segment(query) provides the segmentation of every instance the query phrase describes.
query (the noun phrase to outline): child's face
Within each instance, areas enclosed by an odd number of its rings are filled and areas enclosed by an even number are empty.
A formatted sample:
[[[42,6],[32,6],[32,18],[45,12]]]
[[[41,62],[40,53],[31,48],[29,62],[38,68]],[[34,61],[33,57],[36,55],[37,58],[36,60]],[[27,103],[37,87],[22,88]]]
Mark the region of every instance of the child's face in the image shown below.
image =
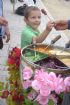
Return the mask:
[[[41,22],[41,12],[38,10],[33,10],[35,11],[31,11],[27,19],[26,20],[26,24],[27,24],[32,27],[32,28],[36,30],[40,24]]]

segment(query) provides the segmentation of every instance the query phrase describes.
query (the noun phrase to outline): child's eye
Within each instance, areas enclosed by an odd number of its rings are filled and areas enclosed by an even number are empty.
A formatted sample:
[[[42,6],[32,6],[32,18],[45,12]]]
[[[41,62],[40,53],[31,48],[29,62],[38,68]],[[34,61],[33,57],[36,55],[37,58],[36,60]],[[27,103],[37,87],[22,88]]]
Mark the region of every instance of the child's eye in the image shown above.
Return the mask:
[[[41,19],[41,16],[38,16],[39,19]]]
[[[34,19],[37,17],[32,17]]]

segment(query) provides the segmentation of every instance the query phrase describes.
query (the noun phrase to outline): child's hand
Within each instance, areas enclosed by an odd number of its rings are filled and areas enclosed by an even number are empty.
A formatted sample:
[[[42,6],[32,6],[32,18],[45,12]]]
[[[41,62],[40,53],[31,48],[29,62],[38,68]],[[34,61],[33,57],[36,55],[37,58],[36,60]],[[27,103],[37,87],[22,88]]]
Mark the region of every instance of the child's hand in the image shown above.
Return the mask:
[[[48,23],[46,27],[46,31],[51,31],[54,26],[54,22],[50,22],[52,21],[48,22]]]

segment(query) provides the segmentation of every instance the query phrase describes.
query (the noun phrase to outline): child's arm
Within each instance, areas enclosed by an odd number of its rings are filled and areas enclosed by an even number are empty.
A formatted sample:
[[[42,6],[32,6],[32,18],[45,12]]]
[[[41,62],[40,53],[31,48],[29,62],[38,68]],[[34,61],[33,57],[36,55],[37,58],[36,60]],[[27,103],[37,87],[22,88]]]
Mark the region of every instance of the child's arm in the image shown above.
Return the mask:
[[[33,41],[36,40],[36,43],[40,43],[43,42],[48,35],[49,33],[52,29],[54,25],[54,23],[52,22],[48,22],[48,25],[47,25],[45,30],[38,36],[37,37],[33,37]]]

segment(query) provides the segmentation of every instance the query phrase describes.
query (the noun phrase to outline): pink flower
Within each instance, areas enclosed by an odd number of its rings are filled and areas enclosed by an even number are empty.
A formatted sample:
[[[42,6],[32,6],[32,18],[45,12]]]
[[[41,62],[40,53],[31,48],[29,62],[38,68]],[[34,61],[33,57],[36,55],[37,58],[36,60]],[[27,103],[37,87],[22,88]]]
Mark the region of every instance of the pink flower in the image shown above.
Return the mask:
[[[54,72],[50,72],[49,75],[50,80],[53,81],[57,79],[55,78],[57,78],[55,73]]]
[[[47,79],[45,78],[48,78],[48,73],[43,71],[42,69],[40,70],[36,70],[34,79],[38,79],[37,80],[42,82]]]
[[[29,80],[25,81],[24,81],[22,85],[23,85],[23,89],[26,89],[30,87],[31,85],[31,81]]]
[[[55,87],[55,91],[58,95],[59,94],[65,90],[64,83],[64,82],[63,78],[57,78],[57,86]]]
[[[37,80],[33,80],[35,81],[32,81],[32,88],[37,91],[40,89],[40,85],[38,81]]]
[[[65,91],[68,92],[70,91],[70,77],[66,77],[64,81],[65,87]]]
[[[49,96],[49,95],[51,92],[51,88],[49,83],[45,84],[41,84],[40,93],[42,96]]]
[[[64,81],[64,83],[66,87],[70,87],[70,77],[66,77]]]
[[[32,83],[33,90],[34,88],[36,91],[39,90],[41,95],[44,96],[48,96],[51,92],[52,89],[51,88],[52,81],[49,80],[49,76],[47,72],[45,72],[43,70],[39,71],[37,71],[36,70],[35,79]]]
[[[48,97],[45,97],[41,95],[38,95],[37,99],[36,100],[42,105],[48,105],[48,100],[49,102]]]
[[[61,94],[61,93],[66,91],[70,91],[70,77],[66,77],[65,79],[60,76],[62,75],[57,76],[55,73],[51,72],[49,73],[43,70],[44,69],[38,70],[36,69],[34,73],[34,75],[32,75],[33,73],[32,69],[28,67],[25,67],[23,70],[22,75],[24,80],[27,80],[23,82],[23,88],[26,89],[29,87],[33,88],[32,89],[31,92],[27,94],[28,99],[32,100],[35,99],[34,101],[38,101],[41,105],[48,105],[49,98],[50,99],[51,99],[55,102],[53,103],[57,103],[57,99],[53,94],[52,96],[52,92],[55,92],[57,94]],[[34,89],[35,91],[36,94],[33,93]]]
[[[48,80],[52,91],[54,91],[55,88],[57,84],[57,78],[55,73],[54,72],[50,72],[49,75],[49,76]]]
[[[23,78],[25,80],[27,80],[31,78],[33,73],[32,69],[28,67],[25,67],[22,72]]]

